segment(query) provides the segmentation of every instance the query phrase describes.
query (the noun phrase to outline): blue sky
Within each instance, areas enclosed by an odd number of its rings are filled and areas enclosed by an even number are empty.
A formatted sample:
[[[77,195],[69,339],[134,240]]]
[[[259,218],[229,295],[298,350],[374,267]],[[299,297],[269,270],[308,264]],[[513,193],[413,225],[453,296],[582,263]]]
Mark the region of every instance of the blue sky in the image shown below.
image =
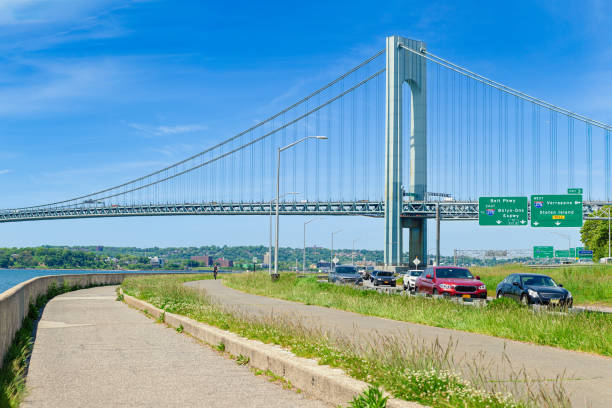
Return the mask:
[[[0,208],[37,204],[97,190],[133,178],[186,157],[232,135],[279,110],[384,47],[384,36],[395,34],[427,41],[429,50],[494,79],[567,108],[608,123],[612,122],[612,5],[605,1],[519,1],[507,3],[467,1],[375,2],[247,2],[68,0],[5,0],[0,3]],[[267,244],[267,217],[165,217],[157,218],[79,220],[0,224],[0,247],[45,244],[93,244],[146,246]],[[444,223],[442,253],[450,253],[453,248],[526,248],[539,243],[566,246],[567,241],[544,230],[479,228],[474,222]],[[309,245],[330,246],[330,231],[341,229],[336,246],[348,248],[357,237],[359,248],[383,248],[383,221],[364,218],[329,217],[309,225]],[[281,244],[302,246],[302,217],[283,218]],[[563,231],[578,239],[577,229]]]

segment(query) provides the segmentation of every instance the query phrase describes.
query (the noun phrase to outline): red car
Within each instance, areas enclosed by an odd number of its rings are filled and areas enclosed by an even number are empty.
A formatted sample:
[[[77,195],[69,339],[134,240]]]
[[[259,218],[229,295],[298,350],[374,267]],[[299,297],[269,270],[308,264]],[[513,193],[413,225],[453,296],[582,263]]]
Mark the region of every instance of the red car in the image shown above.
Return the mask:
[[[446,266],[436,266],[426,268],[422,274],[417,278],[415,291],[434,295],[455,296],[467,298],[481,298],[486,299],[487,295],[486,287],[480,280],[479,276],[474,277],[467,268],[452,267]]]

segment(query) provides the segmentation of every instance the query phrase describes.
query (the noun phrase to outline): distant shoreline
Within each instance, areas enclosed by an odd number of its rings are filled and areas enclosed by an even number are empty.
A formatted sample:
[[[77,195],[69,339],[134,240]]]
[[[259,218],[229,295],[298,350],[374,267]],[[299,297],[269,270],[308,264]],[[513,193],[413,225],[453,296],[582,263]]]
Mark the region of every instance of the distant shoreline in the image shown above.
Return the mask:
[[[122,273],[127,272],[194,272],[198,273],[203,272],[211,272],[209,271],[197,271],[175,270],[167,270],[163,269],[147,270],[142,269],[130,270],[123,269],[119,270],[95,269],[88,268],[76,269],[69,268],[65,269],[61,268],[54,269],[56,268],[0,268],[0,271],[64,271],[71,271],[75,272],[82,271],[108,272]]]

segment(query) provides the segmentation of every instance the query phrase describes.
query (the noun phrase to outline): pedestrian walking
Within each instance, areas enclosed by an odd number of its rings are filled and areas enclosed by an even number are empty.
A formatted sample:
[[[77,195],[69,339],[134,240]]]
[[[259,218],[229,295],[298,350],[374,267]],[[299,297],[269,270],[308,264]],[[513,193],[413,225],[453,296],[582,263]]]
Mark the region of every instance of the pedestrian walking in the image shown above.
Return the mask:
[[[217,278],[218,271],[218,267],[216,264],[214,267],[213,273],[215,281]]]

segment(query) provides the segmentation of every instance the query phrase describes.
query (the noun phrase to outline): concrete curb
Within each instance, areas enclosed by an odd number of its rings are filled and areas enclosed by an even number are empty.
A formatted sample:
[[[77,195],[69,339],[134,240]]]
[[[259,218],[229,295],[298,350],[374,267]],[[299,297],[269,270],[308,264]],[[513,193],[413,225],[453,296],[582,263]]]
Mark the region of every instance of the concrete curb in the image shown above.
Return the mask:
[[[284,378],[301,390],[310,395],[334,405],[350,403],[356,395],[368,388],[369,384],[349,377],[342,370],[319,364],[314,360],[298,357],[279,346],[267,344],[254,340],[247,339],[230,332],[178,315],[165,312],[165,323],[175,328],[182,325],[183,332],[212,345],[223,343],[226,351],[236,356],[241,354],[250,358],[249,365],[261,370],[269,370],[276,375]],[[146,311],[155,318],[159,318],[163,311],[146,302],[124,294],[124,300],[126,304],[140,310]],[[413,408],[424,407],[418,403],[389,398],[387,408]]]

